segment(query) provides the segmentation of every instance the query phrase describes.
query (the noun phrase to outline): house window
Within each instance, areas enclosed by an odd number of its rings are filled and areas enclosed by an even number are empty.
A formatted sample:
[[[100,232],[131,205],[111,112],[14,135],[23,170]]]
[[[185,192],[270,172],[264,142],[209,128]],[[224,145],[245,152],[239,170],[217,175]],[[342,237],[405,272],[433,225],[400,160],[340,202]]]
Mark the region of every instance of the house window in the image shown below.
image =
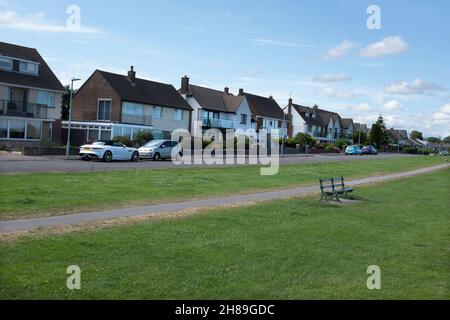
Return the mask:
[[[312,125],[308,125],[307,128],[307,132],[312,132],[312,128],[313,129]]]
[[[176,110],[175,111],[175,120],[180,121],[184,120],[183,119],[183,110],[178,109]]]
[[[47,134],[48,132],[47,139],[51,141],[52,139],[53,141],[53,123],[49,123],[48,125],[48,129]]]
[[[97,120],[103,121],[107,121],[111,120],[111,100],[104,99],[100,99],[99,101],[98,99],[98,109]]]
[[[246,125],[247,123],[247,114],[241,114],[241,119],[240,124]]]
[[[10,139],[24,139],[25,137],[25,128],[26,122],[22,120],[10,120],[10,130],[9,135]]]
[[[10,70],[12,70],[12,60],[8,58],[0,57],[0,68]]]
[[[141,116],[144,114],[144,107],[143,105],[129,102],[124,102],[123,105],[123,113],[124,115]]]
[[[162,118],[162,108],[158,106],[154,106],[153,108],[152,115],[153,118]]]
[[[0,138],[8,138],[8,120],[2,119],[0,119]]]
[[[38,91],[38,104],[43,105],[50,107],[55,107],[55,100],[54,93],[53,93],[46,91]]]
[[[37,75],[38,73],[38,64],[30,62],[20,61],[19,64],[19,71],[25,73],[33,74]]]
[[[27,133],[26,138],[29,139],[40,139],[41,137],[41,122],[33,121],[28,121],[27,124]]]

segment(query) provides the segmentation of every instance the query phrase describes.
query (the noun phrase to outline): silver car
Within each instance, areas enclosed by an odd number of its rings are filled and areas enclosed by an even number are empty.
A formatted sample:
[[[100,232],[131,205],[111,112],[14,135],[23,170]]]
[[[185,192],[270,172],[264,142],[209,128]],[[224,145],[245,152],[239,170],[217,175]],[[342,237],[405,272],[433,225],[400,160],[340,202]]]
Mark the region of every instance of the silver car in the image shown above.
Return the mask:
[[[138,149],[140,159],[154,159],[152,160],[168,159],[172,158],[172,154],[174,154],[181,157],[183,154],[183,150],[181,146],[178,142],[169,140],[152,140],[143,146]]]

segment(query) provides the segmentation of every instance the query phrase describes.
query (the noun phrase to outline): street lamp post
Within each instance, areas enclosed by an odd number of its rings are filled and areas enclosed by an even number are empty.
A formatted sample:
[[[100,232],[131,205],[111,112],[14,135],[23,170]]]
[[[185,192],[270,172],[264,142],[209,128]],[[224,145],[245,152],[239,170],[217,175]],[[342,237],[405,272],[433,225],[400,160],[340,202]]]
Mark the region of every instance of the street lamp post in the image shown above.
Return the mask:
[[[72,108],[73,88],[73,84],[75,81],[79,81],[81,79],[73,78],[71,80],[70,96],[69,103],[69,114],[68,129],[67,136],[66,155],[66,159],[69,160],[70,150],[70,142],[71,126],[72,112]]]

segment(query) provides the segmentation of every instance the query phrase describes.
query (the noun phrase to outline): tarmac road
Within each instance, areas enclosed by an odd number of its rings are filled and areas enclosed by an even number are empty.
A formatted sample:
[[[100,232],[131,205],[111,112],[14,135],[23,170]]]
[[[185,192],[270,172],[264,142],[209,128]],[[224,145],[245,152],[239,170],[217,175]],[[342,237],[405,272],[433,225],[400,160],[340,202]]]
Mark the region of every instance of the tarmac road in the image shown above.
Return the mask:
[[[81,161],[78,157],[68,160],[61,156],[31,157],[26,157],[18,155],[11,157],[1,155],[0,158],[0,173],[34,173],[57,172],[78,172],[101,171],[113,170],[136,169],[148,169],[207,166],[205,165],[175,165],[170,160],[162,161],[142,160],[138,162],[114,162],[106,163],[99,161]],[[410,156],[412,155],[389,153],[382,153],[376,156],[347,156],[340,154],[314,155],[285,155],[281,157],[280,164],[311,163],[349,161],[363,161],[387,158],[398,158]],[[248,156],[245,161],[248,163]]]

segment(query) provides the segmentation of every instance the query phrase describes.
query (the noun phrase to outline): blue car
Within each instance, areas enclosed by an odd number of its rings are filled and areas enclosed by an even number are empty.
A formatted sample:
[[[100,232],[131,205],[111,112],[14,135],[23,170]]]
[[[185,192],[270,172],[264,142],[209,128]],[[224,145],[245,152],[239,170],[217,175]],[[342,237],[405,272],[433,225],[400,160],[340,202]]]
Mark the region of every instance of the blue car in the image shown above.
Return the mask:
[[[359,145],[351,145],[353,146],[348,146],[345,150],[345,155],[362,155],[362,151]]]

